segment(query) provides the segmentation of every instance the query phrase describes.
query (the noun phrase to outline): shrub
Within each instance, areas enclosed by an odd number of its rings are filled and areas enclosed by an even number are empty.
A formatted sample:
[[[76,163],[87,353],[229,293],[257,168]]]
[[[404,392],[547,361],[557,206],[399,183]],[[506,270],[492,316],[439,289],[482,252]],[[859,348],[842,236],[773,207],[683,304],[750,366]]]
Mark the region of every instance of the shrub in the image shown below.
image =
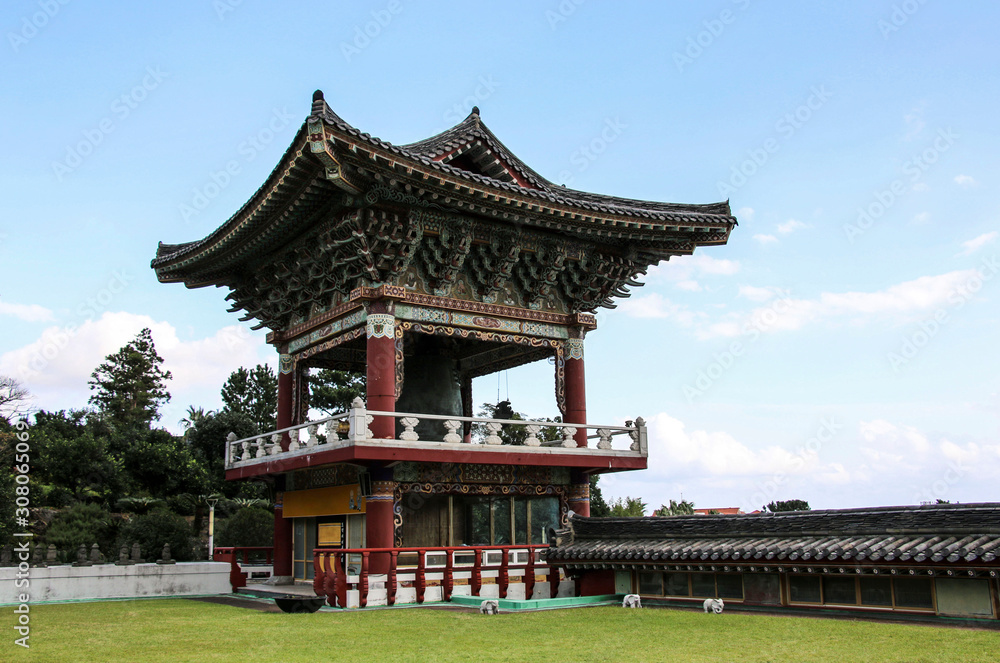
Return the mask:
[[[192,528],[184,518],[161,507],[148,514],[135,517],[121,527],[116,544],[116,549],[125,544],[131,549],[133,542],[138,542],[145,559],[152,561],[159,558],[164,544],[169,544],[172,558],[181,561],[189,561],[193,559],[194,553],[191,540],[193,533]]]
[[[219,523],[215,539],[215,546],[219,547],[238,546],[273,546],[274,513],[264,508],[256,507],[248,507],[240,510],[234,515]]]
[[[74,559],[76,551],[81,544],[85,545],[89,553],[91,545],[97,542],[101,551],[110,556],[115,538],[116,523],[111,514],[95,504],[77,503],[58,513],[46,529],[44,536],[44,545],[54,544],[58,550],[66,552]]]

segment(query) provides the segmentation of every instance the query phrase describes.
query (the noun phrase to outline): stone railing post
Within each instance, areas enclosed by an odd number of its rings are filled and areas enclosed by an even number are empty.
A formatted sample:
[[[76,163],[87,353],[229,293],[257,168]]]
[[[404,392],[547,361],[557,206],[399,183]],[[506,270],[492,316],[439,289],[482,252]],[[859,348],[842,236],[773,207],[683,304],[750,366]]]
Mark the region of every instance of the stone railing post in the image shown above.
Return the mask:
[[[364,402],[360,397],[356,397],[352,403],[351,409],[349,411],[349,419],[350,429],[348,435],[349,439],[354,443],[364,442],[367,438],[366,432],[368,427],[367,418],[367,410]]]

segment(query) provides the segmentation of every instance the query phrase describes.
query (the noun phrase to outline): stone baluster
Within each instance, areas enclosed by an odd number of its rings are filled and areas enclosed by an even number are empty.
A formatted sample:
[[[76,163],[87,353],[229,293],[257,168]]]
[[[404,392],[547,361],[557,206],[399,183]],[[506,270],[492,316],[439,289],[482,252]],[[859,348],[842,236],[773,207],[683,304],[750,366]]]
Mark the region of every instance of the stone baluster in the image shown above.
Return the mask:
[[[525,430],[527,431],[528,435],[524,442],[525,446],[537,447],[541,445],[541,442],[537,436],[542,427],[537,424],[529,424],[525,426]]]
[[[502,428],[502,424],[491,422],[485,424],[488,434],[485,439],[485,443],[489,445],[502,445],[502,440],[498,435]]]
[[[448,432],[446,434],[443,438],[444,443],[460,443],[463,441],[463,437],[457,432],[462,426],[462,422],[453,420],[445,420],[444,426]]]
[[[250,460],[251,456],[249,450],[250,443],[249,440],[245,440],[240,443],[242,451],[240,458],[243,461]]]
[[[419,436],[414,429],[420,422],[418,418],[414,417],[404,417],[399,420],[405,429],[399,434],[399,439],[404,441],[413,442],[419,440]]]
[[[312,447],[318,445],[318,436],[317,438],[318,424],[311,424],[305,428],[308,438],[305,443],[305,447]]]
[[[226,458],[227,464],[238,461],[238,450],[231,444],[237,440],[235,433],[231,432],[226,436],[227,443],[226,450],[227,448]]]
[[[599,438],[597,448],[603,450],[610,450],[612,447],[611,433],[610,429],[604,428],[598,428],[597,431]]]
[[[269,455],[276,455],[281,453],[281,435],[277,433],[271,434],[271,443],[268,448]]]
[[[338,431],[340,422],[337,420],[329,420],[325,426],[325,431],[326,443],[329,444],[339,441],[339,433]]]
[[[565,448],[576,448],[577,444],[574,438],[577,431],[576,427],[569,426],[562,429],[562,432],[564,437],[561,446]]]
[[[256,447],[255,458],[260,458],[264,457],[267,453],[266,443],[267,441],[267,436],[260,436],[255,439]]]
[[[300,448],[300,442],[299,437],[300,429],[293,429],[288,431],[289,441],[289,451],[294,451]]]
[[[370,427],[374,420],[374,415],[366,414],[365,419],[365,426],[366,424],[365,433],[365,439],[368,440],[374,439],[374,434]]]
[[[647,448],[647,435],[644,418],[638,416],[635,421],[636,431],[636,435],[630,448],[633,451],[645,453]]]

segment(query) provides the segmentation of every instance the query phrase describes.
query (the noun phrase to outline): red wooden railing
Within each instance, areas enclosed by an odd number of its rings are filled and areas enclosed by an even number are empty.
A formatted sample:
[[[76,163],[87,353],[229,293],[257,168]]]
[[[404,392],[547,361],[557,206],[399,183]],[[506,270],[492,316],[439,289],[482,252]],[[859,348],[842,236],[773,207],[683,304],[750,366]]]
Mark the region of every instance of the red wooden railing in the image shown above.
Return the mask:
[[[387,605],[395,605],[399,573],[413,573],[417,604],[424,602],[428,573],[442,573],[442,600],[450,600],[455,586],[455,574],[459,572],[471,572],[470,584],[473,597],[481,594],[484,570],[498,570],[497,581],[500,598],[506,598],[510,582],[511,570],[523,569],[522,580],[525,586],[525,597],[530,599],[535,583],[535,575],[539,565],[547,569],[550,577],[555,577],[550,596],[555,597],[558,590],[558,569],[535,559],[537,551],[547,549],[548,545],[516,545],[512,546],[478,546],[343,549],[318,548],[313,550],[314,572],[313,589],[318,596],[325,596],[331,606],[347,607],[348,575],[346,569],[347,556],[360,557],[361,563],[357,573],[357,583],[352,583],[359,591],[359,607],[367,607],[369,597],[371,556],[388,556],[388,569],[385,582]],[[445,565],[426,567],[428,553],[445,553]],[[474,553],[472,564],[456,566],[455,553]],[[399,567],[399,555],[417,555],[416,566]],[[500,563],[488,563],[483,560],[486,552],[501,554]],[[511,553],[527,551],[527,561],[513,563]]]
[[[247,573],[242,570],[241,565],[249,565],[251,560],[260,561],[262,565],[273,565],[273,547],[215,547],[213,557],[213,561],[230,563],[230,581],[234,593],[238,588],[247,586]]]

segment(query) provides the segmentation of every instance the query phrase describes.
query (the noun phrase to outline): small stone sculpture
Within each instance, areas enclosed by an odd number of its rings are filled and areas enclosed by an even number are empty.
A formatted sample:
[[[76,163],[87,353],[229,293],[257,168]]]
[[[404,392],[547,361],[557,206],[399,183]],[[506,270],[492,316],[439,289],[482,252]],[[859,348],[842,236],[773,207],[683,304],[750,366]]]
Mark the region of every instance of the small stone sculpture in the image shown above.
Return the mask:
[[[77,560],[72,566],[88,566],[92,565],[87,556],[87,550],[86,545],[81,543],[77,551],[76,556]]]
[[[161,559],[156,560],[156,564],[173,564],[176,562],[171,559],[171,553],[169,544],[164,544],[161,555]]]
[[[129,551],[128,546],[123,544],[119,551],[117,565],[130,565],[135,563],[129,559]]]
[[[481,602],[480,611],[481,614],[490,615],[495,615],[500,614],[499,606],[499,602],[496,600],[485,600]]]
[[[37,544],[33,546],[32,557],[32,566],[41,568],[45,568],[47,566],[45,563],[42,552],[42,546]]]
[[[706,599],[703,604],[704,612],[707,613],[711,611],[717,614],[722,614],[724,607],[724,603],[722,599]]]
[[[138,542],[135,542],[131,549],[131,563],[143,563],[144,561],[141,557],[141,552],[140,547]]]
[[[641,608],[641,600],[639,595],[633,594],[629,594],[624,597],[622,605],[623,608]]]
[[[56,548],[54,544],[49,544],[47,549],[46,556],[46,565],[53,565],[57,563],[57,559],[58,553]]]

